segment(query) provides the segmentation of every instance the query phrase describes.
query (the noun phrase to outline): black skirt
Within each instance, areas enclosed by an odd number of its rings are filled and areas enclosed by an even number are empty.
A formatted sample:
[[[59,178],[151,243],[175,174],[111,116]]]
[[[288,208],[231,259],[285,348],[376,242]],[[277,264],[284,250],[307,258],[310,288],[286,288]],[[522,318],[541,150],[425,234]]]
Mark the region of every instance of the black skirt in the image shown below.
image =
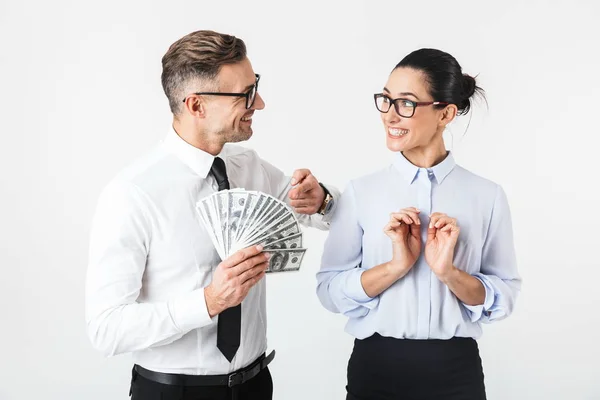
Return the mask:
[[[376,334],[363,340],[356,339],[348,367],[347,400],[427,400],[432,399],[441,400],[485,400],[484,375],[476,341],[470,338],[454,338],[447,340],[415,340],[390,338]]]

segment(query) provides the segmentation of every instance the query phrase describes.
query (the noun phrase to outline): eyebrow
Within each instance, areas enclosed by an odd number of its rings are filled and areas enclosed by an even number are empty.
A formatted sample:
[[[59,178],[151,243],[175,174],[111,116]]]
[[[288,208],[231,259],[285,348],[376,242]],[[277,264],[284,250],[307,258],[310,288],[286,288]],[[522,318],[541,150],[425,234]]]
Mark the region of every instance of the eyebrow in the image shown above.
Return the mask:
[[[254,86],[256,82],[254,82],[251,84],[246,86],[243,90],[243,92],[245,92],[249,90]]]
[[[245,92],[251,89],[256,83],[256,78],[255,76],[255,80],[250,84],[246,86],[243,90],[243,92]]]
[[[248,91],[255,85],[256,81],[252,82],[254,83],[248,85],[241,90],[240,93],[246,93]],[[232,88],[230,89],[235,89],[233,88]]]
[[[400,95],[398,96],[411,96],[419,100],[418,96],[411,92],[402,92],[398,94]],[[391,94],[391,92],[385,87],[384,86],[384,91]]]

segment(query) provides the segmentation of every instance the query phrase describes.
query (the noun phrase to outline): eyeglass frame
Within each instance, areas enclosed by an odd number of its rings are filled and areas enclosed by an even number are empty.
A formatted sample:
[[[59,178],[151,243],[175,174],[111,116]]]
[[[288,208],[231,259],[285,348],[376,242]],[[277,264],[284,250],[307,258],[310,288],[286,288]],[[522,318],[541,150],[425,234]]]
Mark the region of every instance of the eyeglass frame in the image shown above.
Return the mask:
[[[409,99],[403,98],[399,98],[393,99],[383,93],[375,93],[374,96],[374,100],[377,110],[382,113],[388,113],[393,106],[397,114],[404,118],[409,118],[413,117],[418,106],[437,105],[448,105],[452,103],[435,101],[427,102],[417,102]],[[398,100],[403,100],[401,101],[409,102],[413,104],[412,110],[412,114],[409,116],[401,115],[396,105]],[[390,100],[390,106],[387,111],[381,111],[378,106],[377,101],[378,98],[386,98]]]
[[[221,96],[244,97],[246,98],[246,109],[250,109],[253,105],[256,99],[256,95],[258,94],[258,85],[260,78],[260,74],[255,74],[256,80],[250,89],[244,93],[238,93],[216,92],[196,92],[189,95],[183,99],[184,104],[188,97],[192,95],[206,95]],[[251,104],[249,104],[250,98],[250,94],[253,89],[255,93]]]

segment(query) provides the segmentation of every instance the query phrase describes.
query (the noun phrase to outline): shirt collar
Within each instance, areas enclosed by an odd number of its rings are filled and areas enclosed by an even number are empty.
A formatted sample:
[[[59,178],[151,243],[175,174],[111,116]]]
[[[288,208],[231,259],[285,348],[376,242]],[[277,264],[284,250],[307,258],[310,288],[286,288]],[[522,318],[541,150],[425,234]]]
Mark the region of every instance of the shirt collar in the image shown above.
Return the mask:
[[[215,157],[212,155],[204,151],[193,146],[182,139],[172,127],[163,142],[168,151],[169,151],[181,160],[185,164],[189,167],[198,175],[203,178],[207,177],[211,168]]]
[[[403,177],[409,184],[412,184],[420,169],[426,170],[433,174],[438,184],[440,184],[452,170],[456,164],[451,152],[449,152],[444,160],[438,164],[430,168],[420,168],[416,166],[406,159],[406,157],[400,152],[398,152],[393,164]]]

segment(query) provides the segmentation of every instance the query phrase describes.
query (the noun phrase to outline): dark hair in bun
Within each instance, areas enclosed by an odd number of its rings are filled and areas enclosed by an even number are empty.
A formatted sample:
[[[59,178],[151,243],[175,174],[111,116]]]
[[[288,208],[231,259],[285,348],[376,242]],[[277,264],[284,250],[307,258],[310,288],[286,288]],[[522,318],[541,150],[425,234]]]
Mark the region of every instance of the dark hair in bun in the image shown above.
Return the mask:
[[[463,115],[468,113],[471,107],[471,101],[474,96],[478,95],[485,99],[484,90],[477,85],[475,78],[469,75],[463,74],[461,66],[453,56],[445,52],[435,49],[423,48],[410,53],[399,62],[394,69],[402,67],[414,69],[423,73],[429,86],[429,92],[434,101],[446,102],[457,105],[458,111],[458,115]]]

